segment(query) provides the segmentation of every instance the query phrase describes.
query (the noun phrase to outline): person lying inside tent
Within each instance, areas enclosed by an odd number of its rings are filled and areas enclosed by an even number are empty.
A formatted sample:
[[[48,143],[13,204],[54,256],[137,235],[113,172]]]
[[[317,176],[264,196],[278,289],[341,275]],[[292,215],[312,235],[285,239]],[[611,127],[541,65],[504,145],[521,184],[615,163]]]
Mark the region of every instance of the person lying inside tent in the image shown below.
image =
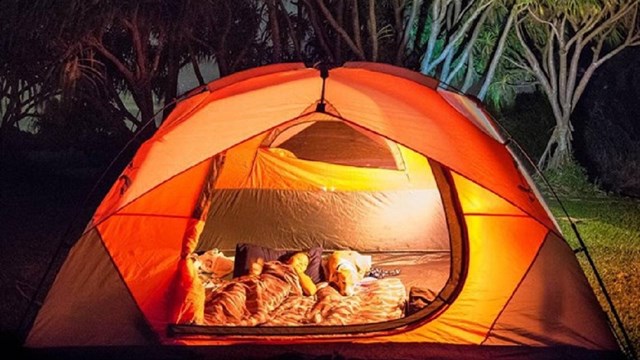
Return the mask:
[[[277,308],[284,300],[290,296],[315,295],[317,289],[311,278],[305,272],[309,263],[309,256],[302,251],[294,254],[284,262],[275,260],[266,262],[259,258],[251,264],[249,274],[236,278],[212,291],[205,299],[205,322],[210,324],[229,325],[254,326],[265,323],[269,320],[271,312]]]
[[[315,295],[317,289],[316,285],[311,278],[306,272],[310,262],[309,255],[303,252],[299,252],[294,254],[288,259],[286,261],[287,264],[291,265],[298,276],[300,285],[303,291],[304,295],[311,296]]]

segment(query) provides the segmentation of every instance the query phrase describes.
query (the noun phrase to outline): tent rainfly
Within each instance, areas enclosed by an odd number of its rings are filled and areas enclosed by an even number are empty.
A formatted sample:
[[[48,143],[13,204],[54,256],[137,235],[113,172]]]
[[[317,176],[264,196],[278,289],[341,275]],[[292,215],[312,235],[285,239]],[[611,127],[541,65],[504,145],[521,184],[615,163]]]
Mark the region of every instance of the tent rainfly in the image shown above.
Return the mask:
[[[353,62],[329,69],[308,67],[300,63],[275,64],[244,71],[214,81],[182,99],[152,137],[143,144],[97,208],[91,222],[67,255],[26,337],[25,348],[37,351],[67,349],[146,349],[142,352],[172,349],[173,354],[211,353],[219,356],[268,358],[287,353],[365,358],[475,358],[485,356],[508,358],[585,358],[620,357],[621,351],[610,324],[575,256],[528,174],[508,147],[494,122],[478,101],[442,86],[437,80],[409,70],[378,63]],[[372,271],[352,297],[334,297],[330,308],[313,319],[308,316],[331,286],[309,297],[293,292],[281,298],[269,298],[272,306],[260,321],[218,321],[211,313],[215,297],[232,295],[219,289],[236,280],[248,250],[275,251],[317,250],[309,268],[336,249],[350,249],[372,258]],[[213,252],[235,262],[233,273],[205,281],[197,265],[199,256]],[[327,277],[319,266],[316,283],[321,286]],[[250,305],[242,304],[244,313],[252,311]],[[229,304],[221,309],[229,319]],[[245,287],[247,300],[254,288]]]

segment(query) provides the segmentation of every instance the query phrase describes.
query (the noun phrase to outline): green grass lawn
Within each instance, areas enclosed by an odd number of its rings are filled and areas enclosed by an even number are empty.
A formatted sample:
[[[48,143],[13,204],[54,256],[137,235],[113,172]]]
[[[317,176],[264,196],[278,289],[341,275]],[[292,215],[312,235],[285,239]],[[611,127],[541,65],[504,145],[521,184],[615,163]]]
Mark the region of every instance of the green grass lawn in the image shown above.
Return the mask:
[[[578,199],[572,198],[561,199],[563,205],[576,227],[590,254],[629,336],[637,354],[640,349],[640,201],[616,197],[595,196],[590,198]],[[548,196],[549,206],[556,217],[565,236],[573,248],[578,249],[580,245],[567,217],[558,202],[551,200]],[[580,252],[577,256],[603,307],[613,319],[607,303],[584,253]]]

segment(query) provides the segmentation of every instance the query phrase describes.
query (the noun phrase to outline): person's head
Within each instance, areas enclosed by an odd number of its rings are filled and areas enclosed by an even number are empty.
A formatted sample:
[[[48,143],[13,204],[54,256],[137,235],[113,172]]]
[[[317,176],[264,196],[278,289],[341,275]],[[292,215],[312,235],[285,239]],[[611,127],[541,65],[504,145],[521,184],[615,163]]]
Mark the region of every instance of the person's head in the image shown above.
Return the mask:
[[[258,257],[250,264],[249,273],[249,275],[260,275],[262,272],[264,264],[264,259],[260,257]]]
[[[287,260],[287,264],[292,265],[292,267],[300,272],[305,272],[309,264],[309,257],[307,253],[303,252],[299,252],[294,254]]]

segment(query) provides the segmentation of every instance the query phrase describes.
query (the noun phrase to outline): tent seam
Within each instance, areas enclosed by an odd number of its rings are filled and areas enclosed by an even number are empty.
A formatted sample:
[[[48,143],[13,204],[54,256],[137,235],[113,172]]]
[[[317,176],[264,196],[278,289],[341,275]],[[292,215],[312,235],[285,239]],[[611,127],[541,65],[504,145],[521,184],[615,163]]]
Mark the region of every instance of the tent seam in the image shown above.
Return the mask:
[[[537,260],[540,254],[541,250],[543,246],[548,240],[549,233],[544,238],[544,239],[540,244],[537,250],[535,255],[529,265],[527,269],[524,273],[520,279],[518,283],[498,314],[496,316],[495,320],[493,321],[480,345],[484,345],[493,331],[496,324],[505,310],[511,302],[527,276],[530,272]]]

